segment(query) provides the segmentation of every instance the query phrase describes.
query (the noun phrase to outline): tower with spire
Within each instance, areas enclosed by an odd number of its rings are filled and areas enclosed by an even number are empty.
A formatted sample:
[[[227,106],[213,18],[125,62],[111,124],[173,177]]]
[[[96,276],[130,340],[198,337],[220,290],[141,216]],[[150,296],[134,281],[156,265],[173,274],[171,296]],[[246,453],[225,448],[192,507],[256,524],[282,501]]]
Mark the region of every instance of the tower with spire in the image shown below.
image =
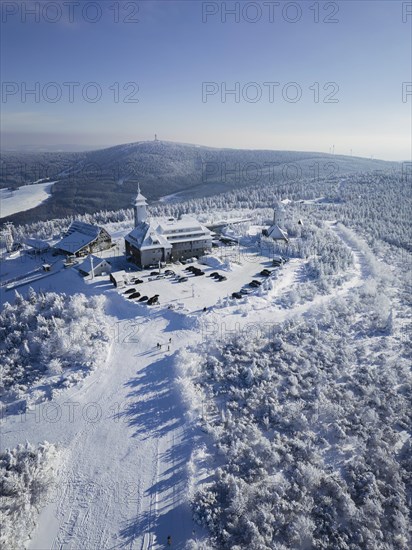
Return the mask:
[[[145,197],[141,194],[140,185],[138,183],[138,193],[136,197],[132,202],[134,213],[134,226],[137,227],[141,222],[146,222],[148,218],[147,209],[147,202]]]
[[[275,204],[274,211],[273,223],[281,228],[283,228],[285,223],[285,210],[283,205],[280,201]]]
[[[262,230],[263,235],[272,239],[276,241],[281,241],[288,242],[288,236],[287,232],[285,228],[285,210],[284,206],[281,202],[277,202],[274,207],[273,222],[271,226]]]

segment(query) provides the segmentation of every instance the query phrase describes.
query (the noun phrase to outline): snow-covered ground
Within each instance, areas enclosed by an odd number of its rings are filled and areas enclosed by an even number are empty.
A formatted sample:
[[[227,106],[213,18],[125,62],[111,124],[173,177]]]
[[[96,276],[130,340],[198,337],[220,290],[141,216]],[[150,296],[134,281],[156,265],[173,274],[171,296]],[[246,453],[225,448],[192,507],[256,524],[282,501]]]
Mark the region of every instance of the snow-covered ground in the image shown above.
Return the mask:
[[[81,292],[91,295],[104,293],[108,300],[107,313],[112,330],[110,353],[105,363],[77,386],[62,393],[52,402],[40,403],[24,414],[4,416],[2,448],[12,448],[27,440],[35,444],[45,440],[59,445],[64,455],[57,486],[39,517],[38,526],[29,545],[29,549],[107,549],[111,548],[156,549],[165,547],[168,535],[172,536],[173,548],[183,549],[187,540],[203,533],[193,522],[187,496],[188,466],[194,445],[202,436],[187,423],[182,395],[175,383],[174,359],[178,351],[208,338],[222,337],[229,333],[282,322],[289,318],[297,317],[362,283],[370,275],[362,253],[339,228],[331,225],[332,230],[352,249],[355,261],[349,280],[332,293],[288,309],[276,306],[276,298],[287,290],[301,283],[300,274],[304,260],[292,260],[276,271],[276,276],[266,290],[258,290],[238,301],[229,297],[254,278],[259,278],[259,271],[271,264],[270,258],[260,256],[258,251],[236,246],[218,252],[231,257],[231,269],[223,271],[228,281],[218,282],[207,276],[215,269],[198,264],[207,274],[180,283],[167,279],[149,281],[147,272],[140,273],[145,283],[136,287],[143,295],[159,294],[160,305],[153,308],[126,300],[123,289],[114,289],[105,276],[84,282],[75,269],[64,269],[45,280],[31,281],[32,288],[71,292]],[[8,260],[4,270],[9,278],[33,268],[32,264],[22,267],[18,260]],[[175,273],[184,274],[184,266],[172,266]],[[12,293],[2,291],[4,300]]]
[[[51,189],[55,182],[38,183],[22,186],[18,189],[12,191],[8,189],[0,189],[0,219],[14,214],[34,208],[48,199],[51,194]]]

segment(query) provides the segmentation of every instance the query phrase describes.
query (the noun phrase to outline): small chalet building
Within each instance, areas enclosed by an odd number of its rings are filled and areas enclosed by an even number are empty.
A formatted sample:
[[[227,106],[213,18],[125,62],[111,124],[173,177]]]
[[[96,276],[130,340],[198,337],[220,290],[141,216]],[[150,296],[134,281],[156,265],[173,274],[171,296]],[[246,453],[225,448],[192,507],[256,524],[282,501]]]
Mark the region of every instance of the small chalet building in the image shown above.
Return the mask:
[[[99,276],[103,274],[111,273],[111,267],[110,263],[106,260],[92,255],[89,255],[82,263],[76,266],[81,275],[86,276]]]
[[[203,255],[212,248],[212,232],[191,216],[184,216],[177,220],[173,218],[159,218],[148,221],[146,198],[141,194],[139,186],[137,197],[133,203],[135,228],[125,237],[126,256],[139,266],[143,268],[159,262],[175,261]]]
[[[126,283],[127,278],[127,274],[126,271],[122,270],[121,271],[113,272],[110,275],[110,280],[114,285],[115,287],[120,288],[124,287]]]
[[[288,235],[286,229],[284,229],[285,219],[285,211],[284,206],[279,202],[274,209],[274,213],[273,224],[266,229],[263,229],[262,234],[265,236],[277,241],[282,241],[288,243]]]
[[[74,221],[70,226],[64,238],[55,245],[55,248],[59,251],[65,254],[69,254],[78,256],[104,250],[110,248],[112,244],[111,237],[107,231],[103,228],[95,225],[86,223],[79,221]]]

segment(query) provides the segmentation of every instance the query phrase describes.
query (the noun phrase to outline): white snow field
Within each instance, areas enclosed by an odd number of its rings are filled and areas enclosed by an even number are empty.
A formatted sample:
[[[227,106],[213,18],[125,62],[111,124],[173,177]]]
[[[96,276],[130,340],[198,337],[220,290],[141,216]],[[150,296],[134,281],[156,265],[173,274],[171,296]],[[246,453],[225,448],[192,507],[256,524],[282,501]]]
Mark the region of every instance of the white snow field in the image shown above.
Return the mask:
[[[57,181],[52,182],[38,183],[22,186],[16,190],[0,189],[0,219],[10,216],[19,212],[29,210],[39,205],[45,201],[50,197],[52,187]]]
[[[34,444],[45,441],[57,444],[63,457],[56,486],[39,516],[38,525],[27,545],[32,550],[98,550],[119,548],[155,550],[166,547],[169,534],[175,549],[184,549],[187,540],[205,535],[194,522],[188,500],[188,468],[194,447],[204,435],[188,421],[182,390],[176,382],[174,358],[178,351],[205,338],[213,338],[254,323],[277,323],[300,315],[340,294],[345,294],[368,277],[368,268],[361,251],[339,228],[331,225],[332,230],[351,248],[355,261],[349,280],[330,294],[288,309],[278,307],[274,301],[281,293],[299,283],[303,260],[292,260],[279,269],[277,278],[263,290],[235,302],[227,296],[238,290],[270,262],[257,254],[241,256],[239,263],[232,261],[231,270],[221,271],[228,279],[220,284],[207,276],[214,268],[200,265],[206,272],[206,276],[190,278],[185,284],[164,280],[149,281],[147,272],[142,274],[145,281],[138,290],[151,295],[159,293],[161,305],[151,308],[127,301],[122,289],[114,289],[105,276],[84,282],[74,269],[64,269],[43,281],[31,281],[32,288],[68,292],[82,292],[90,295],[104,293],[108,303],[106,312],[112,329],[110,352],[106,362],[76,386],[62,392],[52,401],[38,403],[24,413],[4,416],[2,448],[13,448],[27,440]],[[22,272],[21,262],[11,259],[4,270],[9,278]],[[172,266],[176,272],[183,273],[184,266]],[[18,289],[23,294],[30,285]],[[236,261],[236,246],[231,250]],[[3,299],[12,299],[8,295],[4,292]]]
[[[113,314],[113,341],[107,362],[94,372],[82,385],[63,393],[56,401],[37,404],[24,414],[7,417],[2,444],[10,448],[27,439],[37,443],[44,440],[58,442],[64,456],[57,487],[39,517],[39,525],[28,547],[34,549],[70,548],[98,549],[118,547],[137,548],[161,548],[171,534],[175,548],[181,548],[196,527],[192,523],[191,512],[185,497],[186,467],[191,451],[190,435],[185,428],[183,407],[173,381],[172,354],[176,348],[193,341],[193,332],[182,329],[185,319],[170,310],[167,314],[136,318],[135,307],[113,292],[109,314]],[[165,344],[172,337],[171,352]],[[157,349],[157,341],[163,342],[162,351]]]

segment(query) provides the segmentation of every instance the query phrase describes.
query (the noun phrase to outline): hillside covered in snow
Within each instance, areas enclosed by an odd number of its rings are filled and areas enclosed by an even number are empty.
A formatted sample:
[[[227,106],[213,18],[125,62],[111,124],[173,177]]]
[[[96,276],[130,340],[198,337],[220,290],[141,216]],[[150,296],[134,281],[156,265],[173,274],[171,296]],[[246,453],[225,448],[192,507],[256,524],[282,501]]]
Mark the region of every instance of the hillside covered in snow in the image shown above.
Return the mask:
[[[399,171],[384,173],[366,172],[350,176],[253,186],[199,199],[152,204],[150,216],[177,216],[190,213],[204,222],[229,220],[208,259],[167,265],[160,274],[135,268],[124,256],[124,237],[132,227],[131,211],[111,209],[76,217],[103,226],[113,236],[113,247],[100,253],[115,271],[124,270],[125,285],[116,289],[108,274],[84,277],[52,249],[36,254],[25,248],[2,256],[0,329],[3,384],[0,510],[6,526],[1,543],[10,548],[159,549],[167,547],[196,550],[308,550],[407,550],[411,544],[411,312],[410,185]],[[14,241],[24,243],[30,238],[42,239],[52,246],[71,222],[69,217],[13,226]],[[261,233],[272,222],[274,201],[285,205],[288,242],[273,242]],[[158,295],[159,303],[151,306],[139,298]],[[190,265],[205,273],[201,277],[187,271]]]
[[[200,198],[247,187],[253,184],[263,187],[269,184],[279,186],[283,184],[302,182],[307,178],[322,180],[337,176],[375,170],[383,171],[399,167],[399,163],[388,162],[358,157],[312,152],[222,149],[163,141],[144,141],[81,153],[22,153],[2,152],[0,178],[0,187],[14,188],[47,177],[58,181],[48,202],[29,212],[7,214],[8,218],[17,223],[24,223],[82,213],[94,213],[100,210],[128,208],[140,181],[143,194],[151,200],[181,201],[193,198]]]

